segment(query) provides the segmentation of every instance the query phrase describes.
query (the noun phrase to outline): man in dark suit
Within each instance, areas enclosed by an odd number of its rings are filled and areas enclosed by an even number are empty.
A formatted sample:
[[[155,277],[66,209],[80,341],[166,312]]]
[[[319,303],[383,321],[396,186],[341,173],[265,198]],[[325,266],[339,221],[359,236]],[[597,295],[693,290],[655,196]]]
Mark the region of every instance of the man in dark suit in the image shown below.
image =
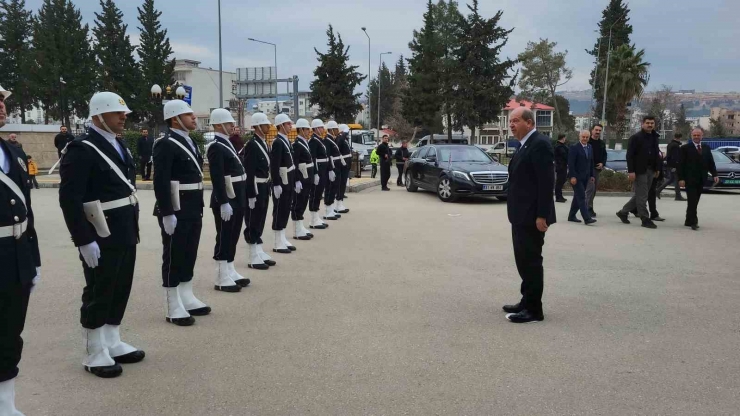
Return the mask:
[[[586,195],[586,185],[595,182],[595,172],[593,149],[589,142],[590,133],[586,130],[580,132],[579,142],[570,147],[568,159],[568,168],[570,180],[574,193],[574,198],[571,205],[568,221],[580,223],[582,221],[575,217],[579,209],[586,225],[597,222],[591,215]]]
[[[518,271],[522,279],[521,289],[522,299],[517,305],[505,305],[503,308],[511,322],[518,323],[536,322],[544,319],[541,300],[543,289],[543,266],[542,249],[544,242],[545,233],[550,225],[556,222],[555,210],[552,191],[554,180],[554,153],[548,137],[541,134],[534,129],[534,113],[530,110],[523,107],[511,111],[509,118],[509,128],[521,145],[513,157],[509,165],[509,183],[507,208],[509,221],[512,225],[512,235],[515,259]]]
[[[667,171],[668,176],[656,192],[658,199],[660,199],[660,195],[663,189],[672,184],[674,184],[675,190],[675,200],[680,201],[686,200],[681,195],[678,180],[677,170],[679,166],[681,151],[680,153],[682,134],[680,133],[675,133],[672,141],[667,145],[667,155],[666,159]]]
[[[680,148],[680,160],[678,172],[679,185],[685,188],[687,194],[688,204],[687,208],[685,226],[691,227],[695,231],[699,229],[698,223],[697,210],[698,205],[703,189],[704,180],[710,172],[716,185],[719,181],[716,166],[709,146],[701,143],[703,136],[703,130],[699,128],[694,128],[691,133],[692,139],[690,142]]]
[[[565,144],[566,140],[566,135],[562,133],[558,135],[558,142],[554,150],[556,175],[555,194],[556,198],[556,202],[564,203],[568,201],[562,195],[562,189],[567,177],[568,163],[568,146]]]
[[[152,153],[153,139],[149,137],[148,130],[143,128],[141,131],[141,136],[137,144],[137,151],[139,158],[139,166],[140,174],[143,180],[150,180],[152,163],[151,159]]]

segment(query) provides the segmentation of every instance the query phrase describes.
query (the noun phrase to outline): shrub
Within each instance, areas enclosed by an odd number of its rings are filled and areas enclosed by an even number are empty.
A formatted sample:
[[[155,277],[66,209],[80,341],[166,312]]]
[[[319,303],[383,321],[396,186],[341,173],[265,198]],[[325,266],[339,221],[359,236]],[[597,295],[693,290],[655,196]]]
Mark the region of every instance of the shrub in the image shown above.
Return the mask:
[[[629,180],[628,175],[623,173],[605,169],[600,173],[599,187],[599,191],[629,192],[632,190],[632,184]]]

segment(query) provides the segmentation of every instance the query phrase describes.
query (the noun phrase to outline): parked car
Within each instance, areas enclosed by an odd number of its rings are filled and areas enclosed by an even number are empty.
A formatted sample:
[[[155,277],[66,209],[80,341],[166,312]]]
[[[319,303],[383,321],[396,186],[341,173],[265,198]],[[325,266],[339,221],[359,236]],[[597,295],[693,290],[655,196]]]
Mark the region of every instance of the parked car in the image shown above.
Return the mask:
[[[505,201],[509,185],[508,178],[508,168],[494,161],[484,152],[476,146],[466,145],[435,144],[417,148],[405,164],[404,173],[407,191],[415,192],[420,188],[436,193],[443,202],[452,202],[461,197],[470,196],[493,196]]]
[[[432,142],[430,134],[420,139],[416,146],[419,148],[431,144],[448,144],[448,138],[447,134],[440,133],[442,134],[434,134],[434,139]],[[469,142],[468,137],[463,135],[458,135],[452,134],[452,144],[462,144],[466,145],[470,143]]]
[[[605,168],[613,171],[627,174],[627,169],[626,150],[615,150],[607,149],[607,160],[605,164]]]
[[[740,161],[740,146],[724,146],[713,149],[724,154],[729,157],[735,160],[736,161]]]
[[[718,150],[713,150],[712,155],[714,159],[720,181],[715,185],[712,178],[709,174],[705,181],[704,188],[706,190],[711,188],[716,189],[740,189],[740,164]]]

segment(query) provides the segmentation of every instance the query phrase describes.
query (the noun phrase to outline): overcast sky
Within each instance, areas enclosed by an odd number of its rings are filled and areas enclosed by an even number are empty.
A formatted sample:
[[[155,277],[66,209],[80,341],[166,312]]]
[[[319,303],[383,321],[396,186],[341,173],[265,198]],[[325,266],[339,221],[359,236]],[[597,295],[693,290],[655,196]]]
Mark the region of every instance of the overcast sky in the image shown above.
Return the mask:
[[[294,75],[299,77],[301,90],[308,89],[317,61],[313,47],[326,51],[326,28],[330,22],[350,49],[350,60],[364,75],[368,70],[368,40],[360,28],[365,25],[371,38],[371,71],[376,74],[380,52],[393,52],[383,57],[385,62],[392,63],[402,54],[409,56],[408,44],[414,30],[421,26],[426,0],[376,0],[270,1],[222,0],[223,68],[232,72],[238,67],[273,66],[272,46],[249,42],[246,38],[251,37],[277,44],[278,73],[281,78]],[[634,28],[632,41],[646,50],[647,61],[651,62],[649,91],[665,84],[680,89],[695,89],[699,91],[740,91],[740,30],[737,0],[630,0],[630,21]],[[504,11],[501,25],[514,30],[504,51],[512,59],[526,47],[527,42],[547,38],[558,43],[558,49],[568,49],[567,63],[574,71],[574,78],[562,90],[586,90],[594,59],[583,50],[593,47],[596,37],[595,29],[608,0],[529,1],[499,0],[481,0],[480,7],[483,16],[490,17],[499,9]],[[176,57],[202,61],[201,66],[218,68],[217,0],[156,0],[156,7],[163,12],[161,20],[169,35]],[[117,1],[122,11],[133,41],[138,42],[137,0]],[[75,0],[86,22],[92,26],[94,15],[100,8],[98,0]],[[37,11],[43,0],[27,0],[27,7]],[[467,14],[466,2],[461,0],[460,9]]]

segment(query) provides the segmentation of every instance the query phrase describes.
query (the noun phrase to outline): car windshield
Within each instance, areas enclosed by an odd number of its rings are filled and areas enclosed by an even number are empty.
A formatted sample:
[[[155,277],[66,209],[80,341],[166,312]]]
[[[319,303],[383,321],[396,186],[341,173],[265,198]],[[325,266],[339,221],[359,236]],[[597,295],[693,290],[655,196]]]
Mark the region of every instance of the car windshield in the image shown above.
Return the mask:
[[[616,150],[614,151],[608,151],[607,154],[607,161],[615,162],[620,161],[626,161],[626,151],[624,150]]]
[[[734,163],[733,162],[729,157],[720,152],[716,151],[712,151],[712,153],[715,163],[724,164]]]
[[[439,156],[440,154],[439,163],[450,162],[468,162],[487,163],[491,163],[490,157],[477,147],[462,146],[458,147],[451,146],[449,147],[443,147],[439,148]]]

